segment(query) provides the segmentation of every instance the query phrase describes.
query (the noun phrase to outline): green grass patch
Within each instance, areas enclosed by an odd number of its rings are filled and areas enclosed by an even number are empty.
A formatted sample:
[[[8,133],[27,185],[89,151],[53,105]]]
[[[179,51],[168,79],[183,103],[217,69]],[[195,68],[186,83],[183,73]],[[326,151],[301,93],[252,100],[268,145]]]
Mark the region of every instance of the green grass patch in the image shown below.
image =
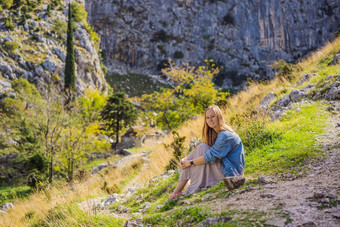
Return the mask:
[[[263,173],[267,174],[276,173],[283,173],[289,171],[293,174],[300,172],[303,168],[303,161],[312,158],[316,158],[321,156],[319,149],[319,145],[315,142],[316,135],[321,135],[324,131],[328,114],[324,109],[325,109],[321,104],[316,103],[311,105],[305,105],[301,106],[300,111],[292,110],[287,112],[280,121],[274,122],[268,125],[268,130],[277,130],[282,132],[280,138],[273,141],[269,144],[261,147],[256,148],[248,153],[246,157],[246,174],[256,174]]]
[[[139,190],[125,202],[122,205],[125,207],[131,208],[131,213],[137,212],[143,208],[143,204],[146,202],[152,203],[152,207],[148,211],[150,212],[154,210],[157,205],[164,204],[165,200],[170,196],[176,185],[180,174],[175,174],[175,175],[165,179],[155,180]],[[173,208],[177,203],[169,205],[169,209],[164,208],[164,210],[169,210]]]
[[[127,74],[125,75],[117,74],[106,75],[106,79],[111,86],[115,91],[123,91],[131,97],[138,96],[140,96],[144,94],[149,94],[155,91],[161,91],[161,88],[165,87],[169,87],[168,86],[157,81],[153,79],[146,75],[140,74]]]
[[[111,156],[107,158],[94,159],[90,161],[88,161],[86,165],[82,166],[84,167],[84,169],[88,170],[92,170],[92,169],[100,164],[104,163],[107,164],[107,163],[111,164],[123,158],[121,157],[123,156],[118,155],[115,155]]]
[[[199,223],[207,218],[211,216],[211,214],[206,210],[200,207],[192,206],[194,207],[189,207],[181,209],[177,209],[167,213],[161,214],[145,215],[143,218],[143,222],[144,224],[148,224],[160,226],[184,226],[191,225]]]
[[[30,194],[31,190],[32,189],[28,186],[0,186],[0,206],[7,202],[13,202],[14,200],[26,198]]]

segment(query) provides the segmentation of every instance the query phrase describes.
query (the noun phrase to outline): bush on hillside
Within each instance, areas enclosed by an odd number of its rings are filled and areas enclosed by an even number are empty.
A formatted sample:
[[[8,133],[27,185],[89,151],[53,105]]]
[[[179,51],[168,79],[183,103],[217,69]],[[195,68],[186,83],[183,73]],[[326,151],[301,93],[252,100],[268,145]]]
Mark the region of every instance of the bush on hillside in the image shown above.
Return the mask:
[[[9,30],[14,31],[15,28],[12,22],[12,18],[10,17],[6,17],[8,18],[4,18],[4,20],[3,20],[5,24],[4,23],[5,28]]]
[[[15,54],[19,46],[17,42],[6,41],[4,44],[4,47],[7,51],[13,53],[11,54]]]
[[[161,30],[159,31],[154,34],[152,39],[150,40],[153,42],[157,42],[161,41],[162,42],[166,42],[167,40],[167,35],[165,31],[163,30]]]
[[[10,115],[15,115],[21,113],[25,110],[25,106],[24,103],[17,99],[10,98],[6,98],[0,103],[0,107],[5,114]]]
[[[66,36],[67,26],[66,22],[64,22],[58,19],[55,19],[53,22],[53,24],[51,32],[56,35],[59,39],[66,39]]]
[[[235,20],[233,16],[229,13],[227,13],[223,18],[222,24],[225,25],[235,25]]]
[[[74,0],[71,4],[72,18],[73,18],[75,22],[86,22],[87,14],[87,13],[83,6],[79,3],[75,1]]]
[[[89,34],[90,40],[93,42],[97,49],[99,48],[100,38],[96,32],[94,31],[94,27],[88,24],[85,24],[85,28]]]
[[[23,94],[27,97],[34,97],[41,98],[40,94],[35,85],[30,83],[29,81],[21,77],[17,80],[11,81],[12,87],[18,94]]]
[[[0,0],[0,5],[3,7],[1,8],[8,9],[13,5],[13,0]]]
[[[176,51],[174,54],[174,58],[178,59],[182,59],[184,56],[183,52],[179,51]]]
[[[336,38],[340,36],[340,26],[337,31],[336,31],[334,35],[335,37]]]
[[[176,131],[172,131],[173,137],[173,142],[169,145],[163,145],[167,148],[170,146],[173,150],[173,154],[174,158],[171,159],[166,167],[166,170],[174,170],[178,168],[178,164],[185,154],[187,149],[186,148],[184,145],[185,140],[186,138],[185,136],[181,137]]]
[[[293,72],[293,68],[292,64],[287,63],[285,60],[281,59],[281,60],[275,62],[270,66],[275,70],[279,72],[276,75],[279,77],[283,77],[289,80],[290,82],[293,78],[292,73]]]

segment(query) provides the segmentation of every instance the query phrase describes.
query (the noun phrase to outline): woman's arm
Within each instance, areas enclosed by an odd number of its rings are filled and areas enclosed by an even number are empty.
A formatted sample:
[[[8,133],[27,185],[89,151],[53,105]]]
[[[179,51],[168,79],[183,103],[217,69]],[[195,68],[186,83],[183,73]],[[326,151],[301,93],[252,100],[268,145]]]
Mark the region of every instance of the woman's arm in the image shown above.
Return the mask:
[[[199,157],[198,157],[192,160],[193,161],[193,165],[201,165],[206,163],[204,157],[205,156],[201,156]],[[182,159],[180,163],[180,164],[181,169],[184,169],[192,165],[190,163],[191,160],[189,160],[186,158],[184,159]]]

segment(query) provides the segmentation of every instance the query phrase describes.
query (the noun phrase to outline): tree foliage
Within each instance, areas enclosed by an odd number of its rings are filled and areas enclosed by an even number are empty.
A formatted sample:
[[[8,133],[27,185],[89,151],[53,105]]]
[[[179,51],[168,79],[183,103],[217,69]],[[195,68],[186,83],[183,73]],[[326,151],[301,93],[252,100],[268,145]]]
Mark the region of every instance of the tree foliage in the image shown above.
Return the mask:
[[[158,126],[164,129],[171,130],[175,129],[196,114],[201,113],[210,105],[214,104],[225,105],[225,98],[230,94],[216,89],[211,81],[214,76],[218,73],[219,69],[214,64],[213,60],[206,60],[206,65],[197,67],[193,67],[188,64],[184,64],[181,66],[175,66],[170,62],[169,67],[161,71],[168,77],[173,89],[163,89],[162,92],[155,92],[151,94],[143,95],[141,99],[142,103],[142,107],[146,110],[147,114],[144,114],[144,118],[154,118]]]
[[[65,69],[64,73],[65,75],[65,79],[64,84],[65,90],[74,90],[76,89],[75,84],[75,59],[74,50],[73,31],[72,20],[71,16],[72,12],[71,4],[69,2],[69,13],[68,18],[67,37],[67,51]]]
[[[44,187],[48,181],[52,182],[57,177],[72,180],[75,169],[87,161],[88,154],[92,152],[104,152],[108,151],[110,147],[110,143],[98,136],[105,133],[100,128],[101,123],[100,112],[105,104],[106,98],[96,90],[87,89],[84,96],[74,101],[72,111],[66,109],[64,105],[61,89],[59,90],[51,84],[48,87],[41,96],[34,85],[30,84],[27,80],[21,78],[12,82],[12,87],[16,94],[15,98],[6,98],[1,102],[0,115],[0,151],[1,155],[8,154],[12,154],[13,158],[8,162],[8,168],[4,169],[1,166],[0,173],[0,184],[5,181],[10,181],[18,183],[24,181],[32,187]],[[6,129],[6,133],[1,131]]]
[[[138,113],[136,109],[132,103],[128,101],[126,96],[124,92],[118,92],[113,94],[108,98],[107,103],[101,113],[102,119],[105,120],[105,125],[107,129],[112,130],[116,137],[116,143],[112,145],[115,146],[119,141],[119,131],[123,129],[123,127],[127,127],[133,125],[136,121],[138,117]]]

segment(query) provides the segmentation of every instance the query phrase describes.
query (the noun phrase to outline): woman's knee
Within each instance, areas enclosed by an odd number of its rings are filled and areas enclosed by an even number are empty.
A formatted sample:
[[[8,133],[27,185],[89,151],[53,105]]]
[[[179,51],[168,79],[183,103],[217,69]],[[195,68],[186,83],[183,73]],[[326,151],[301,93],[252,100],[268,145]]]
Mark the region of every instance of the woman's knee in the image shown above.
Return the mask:
[[[210,148],[211,147],[207,144],[203,143],[201,144],[199,144],[197,148],[200,149],[205,150],[209,150]]]

